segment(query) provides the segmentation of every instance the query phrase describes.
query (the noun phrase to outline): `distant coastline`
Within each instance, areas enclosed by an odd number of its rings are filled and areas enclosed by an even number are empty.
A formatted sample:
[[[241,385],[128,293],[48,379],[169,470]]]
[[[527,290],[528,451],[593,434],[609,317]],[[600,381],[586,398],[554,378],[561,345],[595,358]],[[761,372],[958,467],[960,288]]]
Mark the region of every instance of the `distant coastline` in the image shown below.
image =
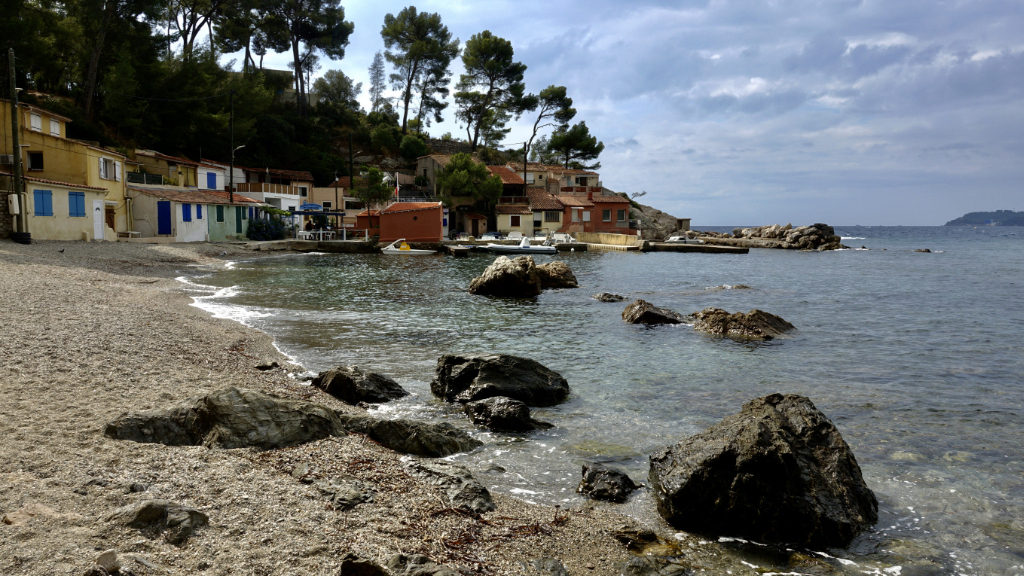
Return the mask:
[[[1011,210],[998,210],[990,212],[972,212],[946,223],[945,226],[978,226],[982,225],[991,226],[1024,226],[1024,212],[1015,212]]]

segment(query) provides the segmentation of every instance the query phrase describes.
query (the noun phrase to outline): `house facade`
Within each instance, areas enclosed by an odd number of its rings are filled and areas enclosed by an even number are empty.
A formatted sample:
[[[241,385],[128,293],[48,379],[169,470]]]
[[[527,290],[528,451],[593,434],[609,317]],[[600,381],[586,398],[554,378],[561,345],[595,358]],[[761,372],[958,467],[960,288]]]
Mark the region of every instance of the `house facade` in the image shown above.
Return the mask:
[[[197,176],[198,188],[201,190],[214,190],[218,191],[227,190],[228,184],[228,169],[217,165],[204,162],[200,162],[197,171]]]
[[[184,158],[167,155],[156,151],[136,149],[133,159],[141,165],[140,172],[155,175],[161,175],[176,185],[184,187],[198,187],[198,171],[200,163]]]
[[[511,232],[518,232],[525,236],[529,236],[533,234],[533,212],[529,205],[521,204],[499,204],[496,208],[496,213],[497,231],[506,236]]]
[[[85,240],[104,239],[107,232],[105,213],[106,189],[26,176],[22,178],[26,205],[16,207],[20,214],[23,210],[27,219],[29,232],[37,239],[62,240]],[[0,187],[11,188],[12,174],[0,171]]]
[[[247,197],[263,202],[277,209],[295,211],[303,204],[309,202],[310,192],[313,188],[314,180],[312,174],[307,171],[295,171],[278,169],[245,167],[236,165],[235,168],[240,170],[245,176],[244,181],[235,183],[235,192],[240,193]]]
[[[440,242],[443,238],[443,205],[439,202],[394,202],[380,212],[380,243],[390,243],[402,238],[409,242]]]
[[[142,238],[161,239],[167,242],[179,242],[220,241],[244,239],[248,230],[248,224],[254,218],[259,217],[259,201],[236,194],[234,201],[229,200],[227,191],[202,191],[180,187],[130,184],[127,190],[132,202],[135,225]]]
[[[118,232],[130,231],[130,224],[127,217],[128,209],[125,198],[124,165],[126,158],[123,154],[97,145],[66,138],[68,118],[34,106],[19,104],[18,113],[20,154],[23,176],[32,179],[66,184],[82,188],[81,192],[92,189],[104,191],[102,213],[104,227],[101,233],[92,234],[90,238],[100,240],[115,240]],[[11,150],[12,140],[5,138],[0,141],[0,171],[13,173],[15,151]],[[12,131],[10,100],[0,100],[0,121],[6,134]],[[38,231],[29,230],[36,238],[47,239],[48,227]],[[96,212],[89,206],[90,214]]]

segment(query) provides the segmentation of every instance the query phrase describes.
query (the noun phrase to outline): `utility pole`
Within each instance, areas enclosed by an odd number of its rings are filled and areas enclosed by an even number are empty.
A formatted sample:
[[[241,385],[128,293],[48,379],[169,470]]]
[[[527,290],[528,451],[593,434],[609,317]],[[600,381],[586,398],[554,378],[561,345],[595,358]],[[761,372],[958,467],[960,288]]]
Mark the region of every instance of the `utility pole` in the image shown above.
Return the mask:
[[[234,157],[235,153],[233,127],[233,99],[235,91],[231,90],[229,94],[230,110],[230,117],[229,121],[230,129],[230,139],[231,155],[229,171],[229,202],[233,204],[234,202],[233,196],[234,188]]]
[[[31,239],[27,224],[27,211],[26,198],[22,193],[22,158],[20,142],[20,132],[18,108],[18,98],[16,85],[15,62],[15,53],[12,47],[8,52],[9,60],[9,75],[12,129],[12,142],[14,195],[19,205],[19,214],[16,220],[18,229],[13,238],[17,242],[30,245]]]

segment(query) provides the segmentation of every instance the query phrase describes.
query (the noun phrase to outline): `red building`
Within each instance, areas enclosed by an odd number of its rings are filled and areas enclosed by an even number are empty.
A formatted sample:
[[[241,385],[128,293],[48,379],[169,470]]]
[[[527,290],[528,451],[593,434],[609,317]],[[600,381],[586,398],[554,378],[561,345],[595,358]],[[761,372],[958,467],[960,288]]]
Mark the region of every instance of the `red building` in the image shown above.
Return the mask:
[[[443,208],[441,202],[396,202],[383,209],[374,220],[380,222],[380,243],[390,243],[402,237],[409,242],[440,242],[443,238]]]

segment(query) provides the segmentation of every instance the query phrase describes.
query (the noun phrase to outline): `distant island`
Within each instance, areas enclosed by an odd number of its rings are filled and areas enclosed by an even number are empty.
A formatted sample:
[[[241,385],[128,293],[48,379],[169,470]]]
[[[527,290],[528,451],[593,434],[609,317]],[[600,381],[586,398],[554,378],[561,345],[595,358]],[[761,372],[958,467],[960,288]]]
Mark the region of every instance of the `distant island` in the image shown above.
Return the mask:
[[[991,212],[972,212],[946,223],[945,226],[977,226],[981,225],[998,226],[1024,226],[1024,212],[1015,212],[1011,210],[998,210]]]

